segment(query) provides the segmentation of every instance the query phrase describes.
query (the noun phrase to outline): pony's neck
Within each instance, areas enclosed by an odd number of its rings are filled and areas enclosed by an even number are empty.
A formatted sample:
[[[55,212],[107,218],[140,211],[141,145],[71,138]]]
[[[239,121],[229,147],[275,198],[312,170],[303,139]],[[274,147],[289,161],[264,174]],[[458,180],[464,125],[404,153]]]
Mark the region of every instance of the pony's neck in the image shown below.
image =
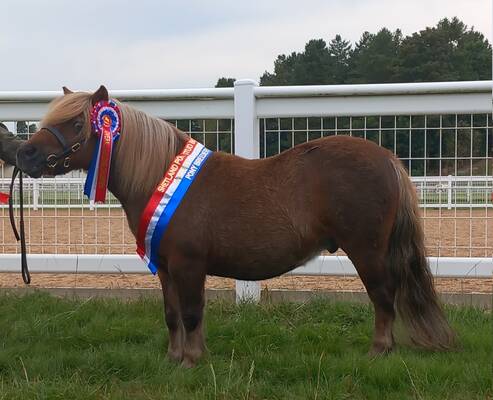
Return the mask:
[[[140,216],[155,189],[178,152],[182,149],[188,137],[186,134],[167,122],[149,115],[123,103],[119,103],[122,119],[122,129],[119,140],[115,145],[111,165],[108,188],[119,200],[127,214],[130,228],[134,231],[137,227]]]
[[[173,157],[160,165],[160,160],[156,160],[157,175],[154,171],[149,171],[149,179],[147,183],[146,188],[140,191],[132,191],[127,190],[123,187],[121,177],[125,172],[122,168],[122,164],[114,161],[118,154],[116,147],[114,155],[111,165],[108,186],[109,191],[119,200],[127,216],[130,229],[136,235],[141,216],[150,198],[154,192],[156,187],[169,167],[174,158],[183,148],[188,138],[182,131],[178,133]],[[133,168],[134,166],[129,165],[125,168]]]

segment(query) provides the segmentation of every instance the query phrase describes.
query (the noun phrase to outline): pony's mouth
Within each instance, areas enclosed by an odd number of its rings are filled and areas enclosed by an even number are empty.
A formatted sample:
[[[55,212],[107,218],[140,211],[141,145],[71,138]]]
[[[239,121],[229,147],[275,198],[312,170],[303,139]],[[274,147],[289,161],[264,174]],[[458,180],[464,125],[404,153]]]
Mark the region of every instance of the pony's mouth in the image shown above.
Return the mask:
[[[40,178],[43,174],[44,167],[43,165],[35,166],[29,166],[25,165],[21,162],[18,160],[17,164],[21,171],[33,178]]]

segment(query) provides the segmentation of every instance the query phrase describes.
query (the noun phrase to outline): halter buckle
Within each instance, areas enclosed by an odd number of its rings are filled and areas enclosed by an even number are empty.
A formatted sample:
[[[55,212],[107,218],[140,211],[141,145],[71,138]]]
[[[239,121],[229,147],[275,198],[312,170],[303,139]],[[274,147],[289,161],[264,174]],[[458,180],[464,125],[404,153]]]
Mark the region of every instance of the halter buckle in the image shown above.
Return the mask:
[[[57,156],[55,154],[51,154],[47,157],[46,162],[47,166],[50,168],[54,168],[57,166],[58,162]]]
[[[78,142],[73,145],[72,145],[71,149],[72,153],[73,153],[77,152],[80,148],[82,143]]]
[[[63,166],[65,167],[63,168],[69,168],[70,164],[70,157],[66,157],[64,160]]]

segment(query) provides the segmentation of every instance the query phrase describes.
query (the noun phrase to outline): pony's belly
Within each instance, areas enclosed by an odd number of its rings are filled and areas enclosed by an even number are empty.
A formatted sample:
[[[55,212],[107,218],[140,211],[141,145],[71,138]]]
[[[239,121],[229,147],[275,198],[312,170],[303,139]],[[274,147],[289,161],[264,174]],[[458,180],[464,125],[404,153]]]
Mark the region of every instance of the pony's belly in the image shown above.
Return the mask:
[[[263,280],[276,277],[290,271],[303,264],[318,254],[318,251],[310,251],[309,253],[302,256],[290,254],[278,255],[256,260],[248,259],[248,257],[239,257],[225,261],[211,263],[207,271],[208,275],[232,278],[243,280]]]
[[[286,267],[281,268],[278,266],[270,266],[266,265],[259,268],[242,268],[238,267],[234,268],[226,268],[228,267],[220,268],[212,268],[208,271],[208,275],[243,280],[258,281],[256,280],[264,280],[276,277],[288,272],[297,267],[297,265]]]

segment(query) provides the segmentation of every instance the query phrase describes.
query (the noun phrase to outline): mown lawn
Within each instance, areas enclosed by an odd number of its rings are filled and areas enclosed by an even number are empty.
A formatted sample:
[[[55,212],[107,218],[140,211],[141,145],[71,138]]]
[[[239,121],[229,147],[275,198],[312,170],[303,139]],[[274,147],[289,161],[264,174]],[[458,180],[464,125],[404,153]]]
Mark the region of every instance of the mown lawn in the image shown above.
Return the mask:
[[[474,309],[454,308],[448,309],[449,316],[460,337],[461,350],[449,353],[427,353],[401,345],[391,356],[370,360],[366,355],[370,342],[373,314],[369,306],[316,301],[305,304],[262,305],[217,303],[209,304],[206,317],[209,354],[194,370],[185,370],[169,362],[165,357],[167,334],[164,328],[162,305],[159,300],[145,299],[127,303],[115,300],[61,300],[42,293],[23,297],[0,295],[0,399],[286,399],[492,399],[492,322],[490,313]]]

